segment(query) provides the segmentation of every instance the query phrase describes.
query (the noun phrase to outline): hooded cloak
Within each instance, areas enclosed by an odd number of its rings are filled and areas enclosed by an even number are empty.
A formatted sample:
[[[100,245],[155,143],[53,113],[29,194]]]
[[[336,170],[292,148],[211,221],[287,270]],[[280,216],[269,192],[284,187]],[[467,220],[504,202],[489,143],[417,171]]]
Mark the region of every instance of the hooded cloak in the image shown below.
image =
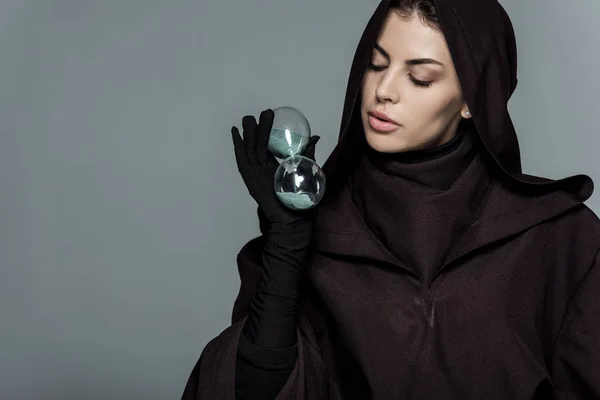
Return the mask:
[[[298,357],[293,371],[277,399],[549,399],[600,399],[600,219],[582,203],[592,195],[593,184],[588,175],[577,175],[555,180],[522,173],[517,137],[507,109],[508,100],[516,88],[516,48],[513,28],[504,10],[496,0],[435,0],[437,15],[452,56],[465,99],[472,116],[471,140],[491,177],[483,196],[476,196],[477,211],[452,242],[441,247],[448,250],[434,259],[427,279],[415,279],[427,266],[393,251],[391,240],[387,246],[374,234],[373,218],[365,217],[348,171],[360,171],[360,161],[365,154],[360,108],[360,86],[376,40],[389,8],[390,0],[383,0],[370,18],[356,50],[348,82],[338,143],[323,167],[328,179],[328,192],[319,208],[315,252],[308,266],[298,324]],[[233,309],[232,324],[206,346],[187,383],[183,399],[234,399],[235,366],[238,341],[259,279],[263,237],[250,240],[236,257],[242,285]],[[414,249],[430,245],[416,241],[409,246]],[[433,223],[424,229],[441,229]]]
[[[473,132],[468,129],[469,124],[461,123],[456,136],[448,142],[437,147],[397,153],[380,153],[364,145],[364,154],[360,159],[347,184],[347,190],[356,208],[384,252],[388,252],[388,257],[412,273],[417,285],[430,286],[436,270],[452,247],[466,231],[481,205],[490,184],[490,174],[474,141]]]

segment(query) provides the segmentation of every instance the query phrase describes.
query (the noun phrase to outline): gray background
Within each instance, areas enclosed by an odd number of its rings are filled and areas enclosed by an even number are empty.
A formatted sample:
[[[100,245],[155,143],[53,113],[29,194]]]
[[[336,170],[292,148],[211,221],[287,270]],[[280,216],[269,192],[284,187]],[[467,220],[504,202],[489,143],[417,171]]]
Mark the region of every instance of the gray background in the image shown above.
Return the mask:
[[[356,44],[377,0],[232,1],[214,0],[37,0],[1,0],[0,5],[0,322],[0,399],[178,399],[190,371],[206,343],[229,325],[230,312],[239,284],[234,257],[240,246],[257,233],[255,206],[237,174],[228,129],[246,114],[286,103],[302,109],[322,139],[316,156],[322,163],[335,144],[348,70]],[[600,67],[598,18],[600,5],[597,0],[580,0],[576,5],[560,0],[503,0],[515,24],[520,54],[519,86],[510,106],[521,140],[525,172],[556,178],[584,171],[599,181],[597,115],[600,111]],[[600,198],[596,195],[587,203],[598,213]]]

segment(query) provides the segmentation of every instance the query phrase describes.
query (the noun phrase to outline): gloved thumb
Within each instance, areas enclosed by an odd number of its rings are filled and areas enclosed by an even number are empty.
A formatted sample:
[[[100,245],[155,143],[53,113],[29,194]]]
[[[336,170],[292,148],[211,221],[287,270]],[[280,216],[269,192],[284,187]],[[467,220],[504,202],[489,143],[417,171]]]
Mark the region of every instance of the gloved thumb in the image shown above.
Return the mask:
[[[315,148],[317,143],[320,139],[320,136],[311,136],[307,145],[307,147],[304,153],[302,154],[306,157],[309,158],[314,161],[315,161]]]

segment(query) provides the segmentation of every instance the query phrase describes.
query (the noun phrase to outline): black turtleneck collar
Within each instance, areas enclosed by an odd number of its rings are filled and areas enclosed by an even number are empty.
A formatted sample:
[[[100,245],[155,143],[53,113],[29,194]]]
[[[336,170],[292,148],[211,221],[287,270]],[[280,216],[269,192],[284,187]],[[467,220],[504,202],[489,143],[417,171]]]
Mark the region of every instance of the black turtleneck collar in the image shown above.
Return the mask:
[[[436,147],[396,153],[383,153],[366,146],[363,163],[368,164],[367,168],[373,168],[388,175],[400,177],[437,190],[447,190],[466,168],[476,152],[472,136],[463,129],[459,129],[456,135],[449,141]]]

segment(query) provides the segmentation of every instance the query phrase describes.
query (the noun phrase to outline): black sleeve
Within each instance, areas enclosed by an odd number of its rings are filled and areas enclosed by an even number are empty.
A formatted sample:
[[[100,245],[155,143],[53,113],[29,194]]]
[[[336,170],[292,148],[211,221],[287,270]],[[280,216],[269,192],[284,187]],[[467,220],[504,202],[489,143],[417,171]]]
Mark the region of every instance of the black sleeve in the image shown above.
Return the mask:
[[[274,399],[284,386],[294,368],[297,357],[297,344],[287,348],[271,349],[253,344],[242,333],[239,343],[236,370],[235,393],[236,400],[249,400]]]
[[[281,228],[277,233],[266,237],[260,283],[250,305],[250,312],[244,326],[238,347],[238,353],[236,369],[236,400],[248,399],[259,400],[265,399],[272,400],[282,389],[294,368],[297,357],[297,318],[302,272],[309,249],[310,236],[305,232]]]
[[[284,386],[292,371],[296,362],[297,355],[296,322],[297,300],[268,295],[263,292],[258,292],[251,303],[250,312],[243,329],[238,348],[238,354],[236,368],[236,400],[244,400],[248,399],[259,400],[273,400]]]
[[[600,249],[595,260],[580,284],[572,300],[555,345],[552,364],[552,380],[555,386],[555,399],[560,400],[600,400]]]

